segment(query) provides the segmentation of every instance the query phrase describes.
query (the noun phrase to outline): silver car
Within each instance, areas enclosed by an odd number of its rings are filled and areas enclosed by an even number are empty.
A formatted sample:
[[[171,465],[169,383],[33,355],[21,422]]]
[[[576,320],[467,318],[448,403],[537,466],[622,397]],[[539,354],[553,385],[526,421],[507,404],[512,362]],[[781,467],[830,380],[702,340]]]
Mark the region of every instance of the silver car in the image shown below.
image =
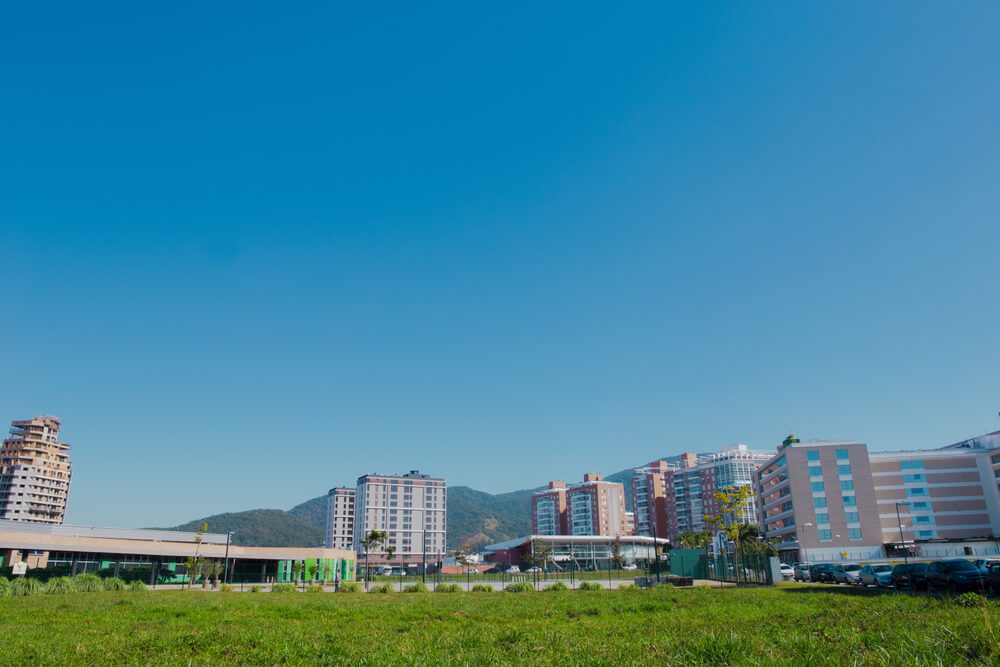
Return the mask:
[[[861,583],[860,575],[862,568],[859,564],[843,564],[834,567],[834,583],[841,583],[851,585],[857,585]]]

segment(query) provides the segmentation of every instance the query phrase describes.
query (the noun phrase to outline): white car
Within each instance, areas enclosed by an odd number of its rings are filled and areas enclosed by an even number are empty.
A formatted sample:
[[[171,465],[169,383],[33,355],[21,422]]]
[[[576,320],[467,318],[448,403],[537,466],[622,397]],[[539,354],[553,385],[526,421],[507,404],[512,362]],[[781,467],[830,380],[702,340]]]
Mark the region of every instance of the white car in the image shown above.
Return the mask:
[[[781,576],[783,581],[793,580],[795,572],[793,567],[789,565],[782,563],[780,566]]]
[[[536,566],[527,569],[523,572],[530,574],[539,573],[543,572],[541,568],[537,566]]]
[[[627,565],[623,565],[622,570],[630,571],[634,570],[638,570],[638,566],[635,564],[631,564]]]

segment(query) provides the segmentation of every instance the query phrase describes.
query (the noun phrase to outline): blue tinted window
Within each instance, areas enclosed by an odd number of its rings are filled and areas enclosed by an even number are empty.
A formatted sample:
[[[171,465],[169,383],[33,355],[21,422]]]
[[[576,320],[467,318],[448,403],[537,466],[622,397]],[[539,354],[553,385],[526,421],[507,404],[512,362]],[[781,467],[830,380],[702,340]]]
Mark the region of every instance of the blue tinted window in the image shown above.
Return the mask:
[[[927,489],[920,487],[915,487],[906,489],[906,491],[908,496],[927,496]]]
[[[860,528],[849,528],[848,533],[849,539],[861,539],[862,535]]]
[[[773,465],[776,467],[782,467],[784,466],[786,461],[784,456],[783,456],[777,460]]]
[[[920,524],[926,524],[933,523],[933,518],[930,516],[914,516],[914,522]]]
[[[816,519],[817,523],[824,524],[829,523],[829,515],[825,513],[816,513]]]
[[[904,483],[911,482],[919,482],[926,481],[926,476],[923,474],[905,474],[903,477]]]
[[[825,498],[814,498],[814,507],[826,507],[827,505],[827,499]]]
[[[922,461],[902,461],[900,465],[902,470],[911,469],[923,469],[924,465]]]
[[[822,476],[822,468],[820,467],[811,467],[813,466],[809,467],[809,475],[812,476]]]
[[[851,474],[851,465],[838,465],[838,474],[842,475],[846,475]]]
[[[807,454],[807,461],[819,461],[820,457],[819,452],[815,451],[808,451]]]
[[[813,482],[812,481],[811,486],[812,491],[824,491],[824,483],[822,482]]]
[[[836,458],[839,459],[849,459],[847,450],[837,450],[836,453]]]
[[[857,512],[845,512],[845,520],[848,522],[859,522],[859,517]]]
[[[843,502],[845,506],[856,506],[856,496],[843,496]]]
[[[818,537],[819,541],[832,541],[832,535],[831,530],[825,529],[819,529],[818,532]]]
[[[935,531],[931,530],[922,530],[917,532],[918,537],[925,538],[930,538],[934,537]]]
[[[841,490],[853,490],[854,488],[853,481],[849,480],[839,482]]]
[[[916,502],[912,502],[910,505],[911,509],[915,509],[919,510],[924,509],[930,509],[930,503],[923,501]]]

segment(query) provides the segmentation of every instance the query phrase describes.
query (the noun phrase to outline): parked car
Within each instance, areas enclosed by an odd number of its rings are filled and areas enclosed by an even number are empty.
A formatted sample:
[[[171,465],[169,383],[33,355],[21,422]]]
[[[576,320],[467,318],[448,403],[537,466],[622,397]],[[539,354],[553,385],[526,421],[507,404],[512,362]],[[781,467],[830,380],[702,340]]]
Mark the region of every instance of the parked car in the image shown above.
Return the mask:
[[[896,588],[908,588],[914,590],[926,590],[927,586],[927,577],[928,563],[916,562],[918,563],[901,564],[894,567],[891,576],[893,584]]]
[[[985,575],[971,562],[964,559],[957,558],[934,562],[929,565],[927,573],[928,590],[935,591],[953,591],[957,592],[974,591],[978,592],[985,590]]]
[[[524,570],[525,573],[530,574],[541,573],[542,569],[538,566],[534,566]]]
[[[873,586],[877,588],[892,587],[892,576],[893,566],[886,564],[876,564],[874,565],[866,565],[860,569],[860,582],[862,586]]]
[[[834,583],[834,566],[831,564],[816,564],[811,566],[810,571],[810,580],[819,583]]]
[[[793,568],[794,570],[794,574],[793,579],[796,581],[806,582],[810,581],[810,568],[809,564],[800,562],[795,564]]]
[[[977,559],[972,561],[975,566],[984,574],[988,573],[990,565],[994,563],[1000,563],[1000,560],[992,559]]]
[[[627,564],[622,567],[622,571],[623,570],[629,571],[638,570],[638,565],[634,564]]]
[[[519,566],[515,565],[511,565],[506,571],[507,574],[519,574],[520,570]]]
[[[782,563],[780,566],[781,577],[783,581],[787,581],[793,579],[795,572],[794,568],[792,566]]]
[[[1000,597],[1000,561],[992,561],[985,576],[985,587],[996,597]]]
[[[856,585],[860,584],[860,576],[861,566],[857,564],[844,564],[834,566],[834,572],[833,577],[835,583],[841,583],[851,585]]]

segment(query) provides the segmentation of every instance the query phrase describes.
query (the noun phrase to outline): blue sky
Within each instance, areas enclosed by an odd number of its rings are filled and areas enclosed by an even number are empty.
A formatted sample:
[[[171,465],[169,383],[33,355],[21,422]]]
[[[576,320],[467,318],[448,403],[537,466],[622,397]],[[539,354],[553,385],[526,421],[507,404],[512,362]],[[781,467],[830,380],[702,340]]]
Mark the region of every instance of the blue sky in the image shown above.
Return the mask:
[[[1000,181],[1000,51],[997,4],[902,3],[625,5],[509,3],[505,6],[300,4],[204,3],[7,6],[0,24],[0,56],[6,65],[0,97],[4,160],[0,160],[0,281],[5,309],[0,420],[50,413],[62,416],[76,465],[68,521],[109,525],[170,525],[219,511],[291,506],[368,472],[421,469],[482,490],[500,492],[643,463],[658,456],[743,442],[769,450],[790,430],[805,438],[853,438],[880,450],[938,446],[1000,426],[998,269]]]

